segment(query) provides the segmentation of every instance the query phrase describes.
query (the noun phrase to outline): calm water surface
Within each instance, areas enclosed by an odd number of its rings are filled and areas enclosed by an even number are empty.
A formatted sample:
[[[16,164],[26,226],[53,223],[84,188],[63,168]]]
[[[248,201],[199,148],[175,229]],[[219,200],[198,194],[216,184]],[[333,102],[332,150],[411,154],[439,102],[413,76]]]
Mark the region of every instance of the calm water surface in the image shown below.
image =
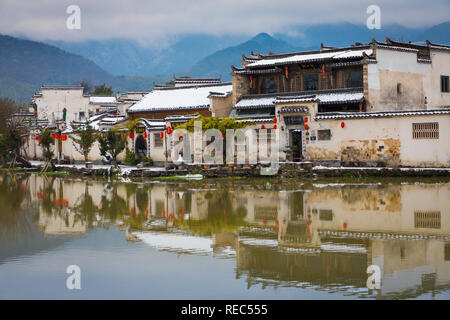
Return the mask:
[[[24,298],[51,299],[111,298],[162,299],[450,299],[450,182],[396,180],[362,181],[258,179],[254,180],[234,179],[192,181],[165,180],[138,182],[95,180],[5,174],[0,176],[0,299]],[[81,270],[81,290],[68,290],[66,286],[66,267],[77,264]],[[381,272],[381,289],[372,290],[367,289],[367,267],[377,265]]]

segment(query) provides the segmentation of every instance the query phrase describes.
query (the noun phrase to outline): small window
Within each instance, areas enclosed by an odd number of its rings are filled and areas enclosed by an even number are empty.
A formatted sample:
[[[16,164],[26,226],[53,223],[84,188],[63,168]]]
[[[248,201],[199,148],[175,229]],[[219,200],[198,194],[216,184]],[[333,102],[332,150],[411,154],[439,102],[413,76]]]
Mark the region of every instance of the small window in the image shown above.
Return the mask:
[[[82,118],[83,120],[85,116],[85,112],[81,111],[79,113],[79,119],[81,122]]]
[[[445,244],[444,249],[444,257],[445,261],[450,261],[450,244]]]
[[[279,92],[285,92],[284,77],[285,76],[279,76]]]
[[[441,227],[441,212],[439,211],[415,211],[414,214],[414,224],[415,228],[423,228],[440,229]]]
[[[298,77],[296,79],[296,91],[299,92],[301,91],[301,79],[302,78]]]
[[[347,86],[348,88],[363,87],[363,72],[361,71],[351,71],[347,82]]]
[[[441,76],[441,92],[447,92],[448,94],[449,90],[449,76]]]
[[[412,126],[412,133],[413,139],[439,139],[439,123],[437,122],[432,122],[428,123],[413,123]]]
[[[309,91],[318,90],[318,74],[305,74],[304,77],[304,89],[305,91]]]
[[[267,78],[263,79],[261,87],[261,93],[276,93],[276,86],[275,79],[273,78]]]
[[[318,140],[331,140],[331,130],[327,129],[325,130],[318,130]]]
[[[332,221],[333,219],[333,211],[331,210],[320,209],[319,212],[319,219],[322,221]]]
[[[154,133],[154,147],[157,148],[163,147],[163,138],[162,140],[159,133]]]
[[[397,83],[397,93],[399,96],[402,92],[402,87],[401,83]]]

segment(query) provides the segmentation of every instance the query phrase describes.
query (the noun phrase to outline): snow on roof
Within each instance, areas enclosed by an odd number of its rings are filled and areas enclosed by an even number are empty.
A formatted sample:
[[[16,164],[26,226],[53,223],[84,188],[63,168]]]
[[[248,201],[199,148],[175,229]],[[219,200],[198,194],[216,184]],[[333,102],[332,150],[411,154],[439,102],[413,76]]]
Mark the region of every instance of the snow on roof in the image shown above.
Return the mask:
[[[115,97],[103,96],[91,96],[90,99],[90,103],[93,104],[113,104],[117,103],[117,101]]]
[[[235,106],[235,108],[260,107],[263,106],[273,106],[275,101],[276,97],[253,97],[255,98],[249,97],[245,97],[239,101]]]
[[[445,109],[429,110],[421,110],[399,111],[393,111],[371,112],[342,112],[324,113],[320,113],[316,115],[315,120],[327,120],[331,119],[338,120],[336,119],[369,118],[387,117],[406,116],[434,115],[445,114],[450,114],[450,108]]]
[[[213,247],[212,249],[213,242],[212,238],[200,237],[179,233],[175,233],[146,231],[144,232],[138,232],[132,233],[146,244],[159,250],[195,254],[206,254],[208,255],[213,253]]]
[[[125,119],[125,117],[104,117],[106,118],[102,118],[101,121],[104,122],[113,123],[117,123]]]
[[[320,100],[320,104],[340,103],[341,102],[356,102],[362,100],[364,96],[363,92],[337,92],[335,93],[328,93],[318,94],[317,93],[316,98]]]
[[[358,102],[362,100],[364,96],[362,91],[358,91],[352,90],[353,91],[345,90],[347,91],[336,92],[300,93],[287,96],[259,96],[255,97],[249,96],[243,98],[233,107],[237,109],[242,109],[264,107],[269,107],[279,103],[308,102],[319,100],[319,104],[345,103],[352,102]]]
[[[282,65],[286,64],[307,62],[325,60],[332,59],[334,60],[363,57],[363,53],[369,55],[373,54],[371,48],[366,50],[350,50],[334,52],[325,52],[305,54],[299,54],[287,57],[279,58],[268,58],[264,59],[248,64],[245,68],[261,67],[265,66]]]
[[[152,111],[174,109],[186,109],[205,108],[209,108],[210,101],[208,97],[210,92],[221,93],[225,93],[232,90],[232,84],[223,84],[225,85],[204,86],[183,88],[183,87],[166,89],[154,90],[146,95],[137,103],[128,109],[128,112],[133,113],[133,112]]]

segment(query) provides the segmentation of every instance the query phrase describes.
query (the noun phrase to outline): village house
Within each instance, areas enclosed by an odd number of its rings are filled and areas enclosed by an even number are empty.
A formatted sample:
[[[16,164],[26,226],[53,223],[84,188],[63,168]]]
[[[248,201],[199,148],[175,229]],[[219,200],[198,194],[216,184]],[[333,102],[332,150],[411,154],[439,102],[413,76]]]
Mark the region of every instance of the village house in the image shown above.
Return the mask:
[[[32,98],[32,103],[31,105],[34,109],[38,119],[46,120],[53,124],[58,120],[63,119],[64,111],[66,114],[66,121],[70,123],[72,120],[81,121],[89,118],[89,109],[90,99],[89,95],[83,94],[83,87],[79,86],[42,86],[36,94]]]
[[[450,143],[449,139],[450,105],[449,81],[450,71],[450,46],[427,43],[423,45],[398,42],[386,38],[386,44],[374,41],[367,44],[358,43],[350,47],[340,48],[321,46],[320,50],[276,55],[253,54],[242,57],[242,68],[232,67],[232,83],[223,83],[218,79],[175,78],[170,84],[156,85],[152,91],[129,92],[125,95],[113,97],[85,97],[80,87],[43,87],[33,99],[39,120],[47,119],[52,123],[62,118],[62,107],[67,108],[67,120],[76,126],[85,121],[92,122],[97,130],[105,130],[138,119],[137,129],[127,137],[130,149],[140,157],[151,157],[155,162],[172,161],[170,154],[174,144],[173,138],[165,133],[165,129],[199,116],[232,117],[246,123],[248,129],[264,130],[278,133],[278,141],[268,141],[279,145],[280,161],[313,161],[316,165],[337,166],[408,166],[431,167],[450,166]],[[86,118],[86,112],[105,111],[114,105],[120,116],[114,118],[104,115],[99,118]],[[66,104],[72,91],[77,93],[80,103]]]
[[[279,130],[281,159],[294,161],[309,160],[328,165],[413,166],[450,166],[449,124],[450,120],[450,97],[448,80],[450,73],[450,46],[432,44],[420,45],[396,42],[386,38],[386,43],[372,42],[368,44],[357,44],[344,48],[321,47],[318,51],[302,52],[278,55],[268,55],[254,54],[243,57],[241,68],[232,67],[232,96],[228,103],[223,103],[225,96],[211,95],[211,105],[220,104],[230,115],[248,123],[252,129]]]

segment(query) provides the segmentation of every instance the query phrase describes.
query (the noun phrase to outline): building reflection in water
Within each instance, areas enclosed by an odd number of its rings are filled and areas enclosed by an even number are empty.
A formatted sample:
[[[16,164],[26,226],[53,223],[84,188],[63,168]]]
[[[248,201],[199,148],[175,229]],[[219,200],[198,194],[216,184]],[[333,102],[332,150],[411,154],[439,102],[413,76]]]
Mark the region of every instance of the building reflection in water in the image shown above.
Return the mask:
[[[249,287],[256,285],[311,287],[332,292],[341,290],[356,295],[368,294],[389,298],[415,297],[424,293],[450,290],[450,185],[446,183],[363,183],[339,184],[266,182],[252,181],[217,181],[130,183],[53,178],[46,178],[38,175],[15,177],[4,175],[2,179],[0,204],[3,210],[17,212],[35,206],[36,216],[32,223],[37,224],[46,235],[82,235],[92,228],[116,225],[126,231],[126,240],[141,241],[158,249],[180,253],[205,254],[217,257],[233,257],[236,261],[236,278],[245,278]],[[27,229],[17,226],[26,222],[13,220],[22,219],[20,214],[2,216],[2,233],[7,236]],[[382,273],[381,290],[367,291],[367,266],[379,265]]]

